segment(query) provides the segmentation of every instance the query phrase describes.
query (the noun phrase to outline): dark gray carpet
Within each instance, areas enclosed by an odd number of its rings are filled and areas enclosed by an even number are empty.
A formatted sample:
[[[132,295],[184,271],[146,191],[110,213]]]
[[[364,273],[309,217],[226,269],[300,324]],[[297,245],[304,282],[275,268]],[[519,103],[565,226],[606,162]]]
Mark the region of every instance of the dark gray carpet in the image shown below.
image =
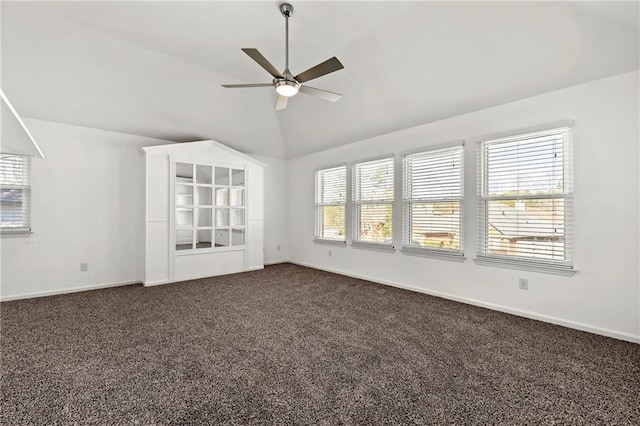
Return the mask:
[[[0,396],[2,424],[389,424],[640,424],[640,345],[632,344],[394,288],[284,263],[253,272],[149,288],[132,286],[36,299],[1,303],[2,384]]]

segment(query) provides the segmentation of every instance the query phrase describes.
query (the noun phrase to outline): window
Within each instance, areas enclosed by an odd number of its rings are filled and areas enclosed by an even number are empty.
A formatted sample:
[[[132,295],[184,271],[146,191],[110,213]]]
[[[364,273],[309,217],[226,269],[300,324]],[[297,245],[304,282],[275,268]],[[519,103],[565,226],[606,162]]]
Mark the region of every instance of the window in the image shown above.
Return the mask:
[[[0,231],[3,233],[19,233],[30,232],[31,228],[30,219],[30,157],[7,155],[0,155]]]
[[[345,242],[345,215],[346,193],[346,166],[331,168],[317,171],[316,176],[316,239],[331,240]]]
[[[478,261],[502,262],[507,266],[541,269],[551,272],[572,273],[572,241],[571,237],[572,213],[572,135],[570,127],[481,142],[479,146],[478,177],[479,206],[478,241]]]
[[[354,165],[353,189],[354,237],[354,242],[363,242],[393,245],[393,210],[394,172],[393,157],[379,160],[358,163]]]
[[[406,155],[403,162],[403,250],[437,254],[449,254],[461,256],[463,252],[462,242],[463,198],[463,146],[447,148]]]

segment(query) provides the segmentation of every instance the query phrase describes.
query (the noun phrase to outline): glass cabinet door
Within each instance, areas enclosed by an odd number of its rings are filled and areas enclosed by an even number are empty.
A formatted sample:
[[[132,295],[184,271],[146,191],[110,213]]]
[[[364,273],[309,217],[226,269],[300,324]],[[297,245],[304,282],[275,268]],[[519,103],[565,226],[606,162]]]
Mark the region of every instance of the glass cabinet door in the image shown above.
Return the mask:
[[[215,167],[215,247],[240,246],[245,244],[244,238],[245,226],[245,171],[241,169],[237,169],[220,167]]]
[[[194,168],[192,164],[178,162],[175,168],[175,230],[176,250],[189,250],[193,248],[194,211],[194,184],[193,180],[194,172]]]
[[[241,246],[245,245],[245,232],[246,228],[245,217],[245,181],[246,175],[245,170],[239,169],[231,169],[231,203],[230,218],[231,232],[232,236],[231,241],[232,246]]]
[[[213,240],[212,236],[213,226],[213,184],[214,168],[209,165],[196,164],[195,166],[196,178],[196,202],[194,215],[197,220],[196,224],[195,235],[196,239],[195,244],[195,249],[210,249],[213,245]]]
[[[201,164],[194,164],[183,162],[175,162],[175,228],[176,250],[192,250],[207,249],[218,247],[241,246],[245,245],[246,216],[246,175],[245,170]]]

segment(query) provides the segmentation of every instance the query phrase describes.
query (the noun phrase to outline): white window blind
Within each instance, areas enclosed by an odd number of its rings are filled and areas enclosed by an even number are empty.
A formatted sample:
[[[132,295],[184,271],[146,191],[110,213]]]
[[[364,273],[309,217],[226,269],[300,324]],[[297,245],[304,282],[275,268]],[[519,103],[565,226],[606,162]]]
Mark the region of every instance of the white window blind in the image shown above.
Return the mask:
[[[463,233],[463,146],[447,148],[406,155],[403,162],[403,248],[420,249],[425,253],[463,255],[462,237]]]
[[[478,218],[478,261],[504,262],[507,266],[523,266],[536,269],[540,268],[559,272],[572,270],[572,209],[573,205],[572,134],[570,127],[486,141],[479,143],[478,180],[479,207]]]
[[[345,241],[345,216],[346,194],[346,166],[338,167],[317,171],[316,176],[316,238],[320,239],[340,241]]]
[[[355,164],[353,170],[353,194],[354,242],[364,242],[393,245],[393,228],[394,170],[393,157],[378,160],[359,163]]]
[[[12,233],[29,232],[31,228],[30,217],[30,157],[7,155],[0,155],[0,231],[3,233]]]

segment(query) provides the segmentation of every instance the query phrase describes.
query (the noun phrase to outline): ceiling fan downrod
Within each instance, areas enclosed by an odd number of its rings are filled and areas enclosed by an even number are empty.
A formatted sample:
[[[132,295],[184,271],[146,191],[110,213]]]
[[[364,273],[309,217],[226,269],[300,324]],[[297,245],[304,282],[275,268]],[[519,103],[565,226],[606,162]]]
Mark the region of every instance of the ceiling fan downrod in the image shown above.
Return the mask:
[[[292,15],[294,9],[292,5],[288,3],[284,3],[279,6],[280,11],[285,18],[286,25],[285,23],[285,73],[290,75],[289,68],[289,19]]]

